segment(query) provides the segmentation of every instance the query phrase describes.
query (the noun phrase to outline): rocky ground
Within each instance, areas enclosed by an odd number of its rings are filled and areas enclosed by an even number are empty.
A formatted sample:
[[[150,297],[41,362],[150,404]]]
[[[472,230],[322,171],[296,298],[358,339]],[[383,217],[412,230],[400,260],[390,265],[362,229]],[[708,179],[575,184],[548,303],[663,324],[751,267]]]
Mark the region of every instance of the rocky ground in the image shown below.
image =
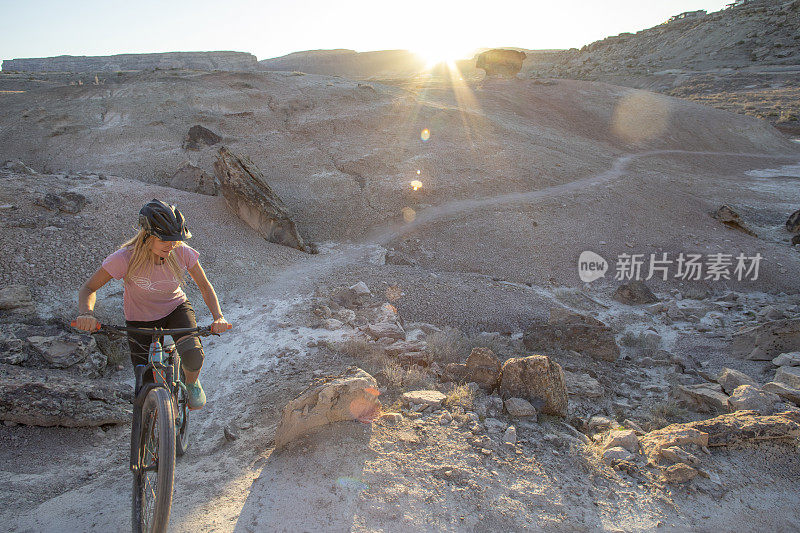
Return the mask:
[[[796,453],[798,277],[800,270],[789,217],[797,210],[798,147],[761,121],[645,92],[586,82],[493,82],[475,85],[375,86],[320,76],[175,72],[133,75],[110,93],[94,86],[62,86],[4,95],[0,152],[11,161],[0,170],[0,268],[3,358],[0,366],[2,521],[17,531],[126,529],[129,507],[124,387],[131,375],[124,356],[100,339],[65,338],[77,287],[130,232],[139,206],[154,197],[170,199],[186,214],[205,268],[235,329],[208,342],[203,378],[210,404],[192,419],[192,450],[179,462],[172,526],[175,530],[584,530],[781,529],[798,521],[794,481],[799,466]],[[186,159],[210,176],[218,145],[186,149],[186,133],[196,121],[215,131],[232,151],[248,154],[286,204],[305,239],[318,245],[315,255],[267,242],[228,209],[222,197],[169,187],[171,175]],[[585,284],[577,276],[578,257],[591,249],[611,262],[622,253],[762,253],[758,280],[652,278],[621,293],[612,267],[605,277]],[[276,451],[284,406],[354,365],[371,374],[386,415],[371,423],[351,421],[324,426]],[[121,322],[121,286],[112,282],[98,294],[98,313],[103,321]],[[698,423],[735,409],[734,416],[709,426],[671,428],[707,434],[681,443],[655,432],[671,423]],[[18,391],[48,391],[56,401],[27,406]],[[133,112],[135,105],[168,106],[180,99],[176,115]],[[89,398],[87,414],[56,408],[64,398]],[[210,318],[194,288],[188,289],[202,323]],[[508,381],[515,371],[529,376],[538,367],[544,377]],[[764,443],[741,437],[743,423]],[[120,389],[101,397],[95,392],[113,384]],[[418,137],[423,125],[434,133],[427,142]],[[404,394],[428,390],[432,401]],[[408,182],[418,176],[424,188],[412,191]],[[100,417],[111,406],[116,420]],[[150,150],[134,149],[145,138]]]

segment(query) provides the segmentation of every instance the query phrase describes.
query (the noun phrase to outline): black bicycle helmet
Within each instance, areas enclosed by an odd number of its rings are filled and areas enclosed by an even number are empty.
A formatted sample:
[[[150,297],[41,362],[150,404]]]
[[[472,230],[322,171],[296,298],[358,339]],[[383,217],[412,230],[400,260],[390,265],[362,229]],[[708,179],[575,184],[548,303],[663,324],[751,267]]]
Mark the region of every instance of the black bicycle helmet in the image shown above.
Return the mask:
[[[191,233],[186,226],[184,217],[176,207],[165,203],[154,198],[152,201],[143,206],[139,213],[139,225],[150,235],[155,235],[160,239],[166,241],[181,241],[191,238]]]

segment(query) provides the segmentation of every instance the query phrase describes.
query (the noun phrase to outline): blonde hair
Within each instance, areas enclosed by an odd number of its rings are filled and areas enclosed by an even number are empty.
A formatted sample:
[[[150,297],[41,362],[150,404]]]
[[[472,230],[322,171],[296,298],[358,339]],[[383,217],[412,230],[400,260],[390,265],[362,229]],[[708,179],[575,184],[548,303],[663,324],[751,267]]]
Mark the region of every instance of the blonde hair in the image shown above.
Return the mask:
[[[155,236],[147,234],[145,230],[140,228],[136,235],[121,245],[120,249],[128,248],[132,250],[132,254],[128,264],[128,268],[124,280],[127,282],[132,274],[141,272],[146,275],[151,273],[154,267],[153,254],[151,250],[152,243]],[[185,278],[184,271],[180,266],[174,253],[172,252],[180,247],[180,245],[172,250],[166,259],[165,263],[172,272],[178,281],[180,286],[185,285]]]

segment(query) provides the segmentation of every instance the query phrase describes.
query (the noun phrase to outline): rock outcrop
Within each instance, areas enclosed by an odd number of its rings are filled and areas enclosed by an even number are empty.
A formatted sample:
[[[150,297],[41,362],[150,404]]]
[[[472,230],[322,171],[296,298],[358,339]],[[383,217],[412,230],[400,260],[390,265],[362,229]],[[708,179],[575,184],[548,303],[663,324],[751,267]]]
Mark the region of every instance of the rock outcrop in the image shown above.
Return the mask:
[[[476,59],[476,68],[485,70],[487,77],[506,77],[513,78],[521,71],[523,62],[526,57],[525,53],[517,50],[499,49],[491,49],[479,54]]]
[[[82,427],[124,423],[130,421],[131,413],[132,390],[129,384],[104,380],[90,380],[67,374],[28,369],[7,365],[0,365],[0,420],[29,425],[50,426]]]
[[[525,331],[523,338],[524,345],[532,351],[549,352],[556,350],[572,350],[595,359],[606,361],[614,361],[619,357],[620,351],[611,328],[602,322],[590,316],[571,312],[558,308],[551,308],[549,321],[545,324],[535,324]]]
[[[712,213],[712,217],[718,220],[727,226],[752,236],[758,236],[755,232],[748,227],[742,219],[740,214],[727,204],[724,204]]]
[[[309,251],[309,247],[305,244],[287,210],[284,204],[267,183],[263,174],[247,157],[235,155],[226,148],[220,147],[214,166],[215,175],[219,182],[221,191],[229,208],[267,240],[304,251]]]
[[[251,54],[243,52],[223,51],[214,52],[176,52],[145,54],[122,54],[107,56],[62,56],[43,58],[30,58],[3,60],[2,70],[7,71],[40,72],[48,71],[57,72],[95,72],[140,71],[160,69],[180,69],[236,71],[249,71],[257,69],[257,58]]]
[[[339,376],[323,378],[312,384],[295,399],[291,401],[285,406],[275,437],[275,447],[280,450],[290,442],[318,427],[335,422],[356,420],[369,423],[380,415],[381,407],[375,378],[360,368],[351,367]]]
[[[219,143],[222,139],[221,137],[212,131],[200,125],[194,125],[189,130],[184,140],[183,148],[189,150],[198,150],[205,146],[211,146]]]
[[[543,355],[535,355],[526,357],[507,359],[503,365],[501,371],[500,393],[503,398],[521,398],[527,400],[534,405],[540,413],[566,417],[568,401],[564,373],[560,365]]]
[[[782,353],[800,350],[800,318],[788,318],[786,319],[774,320],[760,325],[749,327],[735,333],[733,345],[734,349],[747,359],[770,361]]]
[[[182,190],[213,196],[218,194],[218,186],[213,177],[200,168],[187,161],[185,161],[171,177],[169,183],[170,187]]]

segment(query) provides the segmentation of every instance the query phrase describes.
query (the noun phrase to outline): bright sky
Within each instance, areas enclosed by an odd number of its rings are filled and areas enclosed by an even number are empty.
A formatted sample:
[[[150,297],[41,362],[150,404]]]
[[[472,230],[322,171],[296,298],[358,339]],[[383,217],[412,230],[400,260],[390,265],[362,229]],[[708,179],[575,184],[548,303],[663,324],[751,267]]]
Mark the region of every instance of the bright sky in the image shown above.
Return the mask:
[[[263,59],[303,50],[345,48],[361,51],[396,49],[427,51],[429,55],[467,57],[474,48],[513,46],[533,49],[578,47],[610,35],[652,27],[681,12],[700,9],[710,12],[719,10],[732,0],[563,0],[548,2],[536,0],[519,1],[381,0],[283,0],[279,1],[235,0],[140,0],[136,2],[112,0],[0,0],[0,59],[70,55],[106,55],[122,53],[229,50],[250,52]]]

